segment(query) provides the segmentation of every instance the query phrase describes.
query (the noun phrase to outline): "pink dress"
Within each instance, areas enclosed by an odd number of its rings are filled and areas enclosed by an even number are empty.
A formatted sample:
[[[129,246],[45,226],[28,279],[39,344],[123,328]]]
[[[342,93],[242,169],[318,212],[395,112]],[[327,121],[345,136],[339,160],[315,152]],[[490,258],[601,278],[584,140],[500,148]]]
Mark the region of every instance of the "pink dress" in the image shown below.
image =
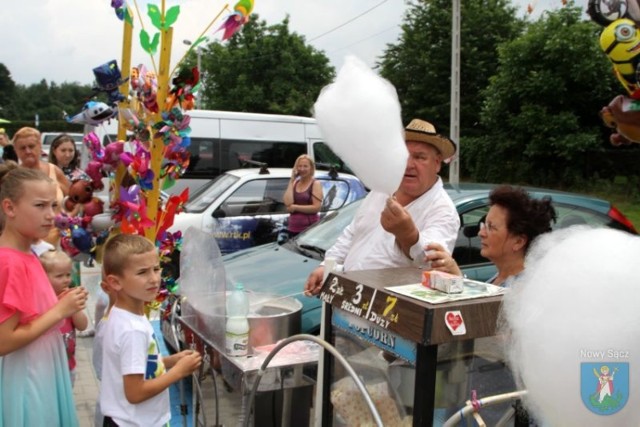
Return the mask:
[[[29,344],[0,358],[0,427],[27,426],[78,426],[66,352],[58,324]],[[0,251],[0,324],[18,312],[20,324],[26,324],[51,308],[58,300],[36,255],[24,253],[4,246]]]

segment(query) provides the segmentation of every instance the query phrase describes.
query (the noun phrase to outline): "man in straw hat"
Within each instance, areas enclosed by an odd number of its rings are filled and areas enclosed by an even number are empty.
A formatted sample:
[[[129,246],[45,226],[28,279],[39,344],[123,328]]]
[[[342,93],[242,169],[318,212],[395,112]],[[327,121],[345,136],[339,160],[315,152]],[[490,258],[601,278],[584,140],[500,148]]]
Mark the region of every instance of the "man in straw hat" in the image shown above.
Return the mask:
[[[435,128],[431,123],[415,118],[405,129],[405,140],[409,155],[404,175],[399,187],[392,197],[374,190],[366,197],[353,220],[334,244],[325,254],[325,258],[332,258],[343,265],[345,271],[410,266],[425,266],[425,248],[430,242],[438,243],[452,252],[460,224],[459,217],[452,201],[444,189],[442,181],[438,175],[443,160],[455,155],[456,146],[450,139],[437,133]],[[310,274],[305,284],[306,295],[319,294],[325,268],[321,265]]]

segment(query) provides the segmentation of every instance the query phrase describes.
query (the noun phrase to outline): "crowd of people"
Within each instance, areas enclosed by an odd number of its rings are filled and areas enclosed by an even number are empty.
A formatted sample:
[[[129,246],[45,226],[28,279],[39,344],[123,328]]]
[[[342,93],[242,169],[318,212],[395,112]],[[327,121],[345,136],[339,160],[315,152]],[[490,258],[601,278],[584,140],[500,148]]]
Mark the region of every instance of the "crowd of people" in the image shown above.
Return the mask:
[[[0,165],[0,251],[3,261],[0,265],[0,406],[0,425],[15,426],[50,425],[79,426],[72,390],[75,377],[75,332],[84,330],[90,325],[85,311],[89,292],[82,286],[72,286],[72,259],[59,248],[54,219],[63,206],[63,198],[68,194],[70,181],[82,176],[78,166],[78,154],[72,140],[63,134],[54,141],[48,163],[41,158],[40,133],[34,128],[22,128],[14,135],[12,144],[3,145],[3,155],[9,145],[14,146],[18,162],[7,160]],[[109,240],[105,248],[102,286],[110,298],[109,309],[96,327],[94,363],[99,377],[103,379],[96,415],[96,425],[164,425],[171,418],[167,386],[193,372],[202,363],[198,352],[187,351],[168,357],[160,357],[152,328],[144,313],[144,305],[155,298],[160,286],[159,257],[155,245],[145,238],[137,235],[119,235]]]
[[[0,144],[5,156],[9,145],[13,146],[18,162],[6,161],[0,167],[0,254],[3,258],[0,271],[0,400],[2,407],[0,425],[78,425],[73,399],[75,331],[87,329],[89,321],[84,311],[89,293],[81,286],[72,286],[71,277],[72,260],[59,249],[53,219],[62,206],[71,181],[82,176],[74,140],[62,134],[52,144],[48,163],[42,159],[39,131],[23,127],[14,136],[11,145],[4,131],[0,133]],[[169,385],[193,373],[202,362],[201,356],[192,349],[162,358],[144,309],[145,303],[154,299],[160,285],[160,261],[155,245],[142,236],[122,234],[109,239],[105,245],[101,286],[109,297],[109,306],[96,326],[94,365],[101,382],[95,425],[164,425],[170,420]],[[344,271],[409,266],[434,269],[461,276],[461,272],[451,255],[460,227],[459,216],[439,177],[442,162],[455,154],[456,146],[450,139],[439,134],[431,123],[415,118],[405,129],[405,142],[409,154],[403,180],[392,196],[373,191],[367,195],[351,223],[325,255],[343,265]],[[496,264],[497,274],[490,282],[509,287],[523,270],[526,251],[537,236],[550,230],[556,216],[549,199],[533,200],[522,188],[499,186],[491,192],[489,209],[478,234],[482,242],[481,254]],[[293,236],[318,221],[323,196],[321,183],[314,179],[315,165],[312,158],[303,154],[296,161],[283,201],[289,213],[288,232]],[[311,273],[304,286],[306,295],[318,295],[325,271],[322,265]]]

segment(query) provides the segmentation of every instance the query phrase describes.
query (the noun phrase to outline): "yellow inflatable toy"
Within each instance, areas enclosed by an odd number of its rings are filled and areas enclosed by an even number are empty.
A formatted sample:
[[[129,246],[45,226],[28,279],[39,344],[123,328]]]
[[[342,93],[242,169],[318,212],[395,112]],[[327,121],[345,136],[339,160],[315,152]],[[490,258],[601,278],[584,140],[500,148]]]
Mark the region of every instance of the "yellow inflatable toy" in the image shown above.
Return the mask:
[[[631,97],[635,99],[640,99],[640,80],[638,77],[638,66],[640,62],[640,31],[634,21],[627,18],[615,20],[604,29],[600,37],[600,47],[608,57],[613,64],[614,71],[618,79],[628,92]]]

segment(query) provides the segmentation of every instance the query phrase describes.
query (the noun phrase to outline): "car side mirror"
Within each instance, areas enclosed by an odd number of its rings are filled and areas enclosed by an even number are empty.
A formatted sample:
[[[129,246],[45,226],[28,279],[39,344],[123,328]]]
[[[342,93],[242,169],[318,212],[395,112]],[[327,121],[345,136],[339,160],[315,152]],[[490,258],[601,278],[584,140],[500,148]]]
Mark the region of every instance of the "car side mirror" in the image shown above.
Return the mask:
[[[217,208],[212,214],[211,216],[214,218],[222,218],[226,217],[226,212],[221,208]]]
[[[463,228],[463,232],[464,236],[468,238],[472,238],[477,237],[480,229],[479,225],[468,225]]]

